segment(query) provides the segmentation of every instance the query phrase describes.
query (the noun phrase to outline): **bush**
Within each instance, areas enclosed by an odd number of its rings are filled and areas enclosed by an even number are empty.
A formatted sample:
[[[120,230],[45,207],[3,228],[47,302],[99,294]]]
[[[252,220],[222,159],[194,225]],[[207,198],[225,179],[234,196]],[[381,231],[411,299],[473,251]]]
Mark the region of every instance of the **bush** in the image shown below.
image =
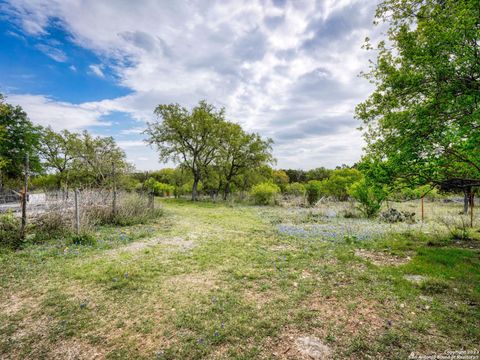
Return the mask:
[[[97,244],[97,241],[95,237],[91,234],[87,232],[83,232],[79,234],[72,234],[69,238],[68,244],[78,245],[89,246],[93,246]]]
[[[305,194],[306,190],[304,185],[300,183],[296,182],[286,185],[285,190],[285,194],[295,196],[299,196],[303,197]]]
[[[366,180],[363,179],[356,182],[348,188],[348,194],[359,202],[358,209],[362,212],[365,217],[370,218],[375,217],[380,210],[382,203],[386,197],[386,192],[381,188],[377,186],[368,184]]]
[[[276,185],[271,183],[260,183],[262,184],[255,185],[252,189],[251,193],[254,199],[255,204],[262,205],[267,205],[273,203],[275,199],[277,194],[280,192],[280,188]]]
[[[322,186],[322,192],[327,196],[332,197],[340,201],[344,201],[348,200],[348,188],[353,184],[358,181],[362,178],[362,174],[358,170],[346,168],[347,169],[340,169],[334,170],[329,178],[325,179],[321,182]]]
[[[168,184],[157,182],[154,187],[154,191],[155,195],[163,197],[168,196],[168,197],[174,194],[175,188],[174,186]]]
[[[41,242],[65,236],[70,234],[72,230],[72,222],[70,217],[65,212],[55,211],[51,211],[42,214],[36,217],[33,221],[33,231],[35,234],[34,242]]]
[[[305,187],[307,198],[309,205],[314,205],[318,202],[321,197],[322,193],[322,182],[317,180],[312,180],[307,183]]]
[[[394,208],[391,208],[386,211],[382,212],[381,217],[382,220],[386,222],[392,223],[401,222],[414,222],[414,219],[415,213],[412,212],[400,211]]]
[[[161,209],[150,210],[148,198],[135,194],[130,194],[120,197],[119,201],[118,201],[115,214],[112,211],[112,207],[109,205],[103,205],[91,206],[86,210],[87,223],[90,225],[103,225],[112,224],[122,226],[128,226],[138,224],[145,223],[152,219],[161,215],[162,213]]]
[[[16,217],[10,211],[4,214],[0,214],[0,245],[9,247],[14,249],[19,248],[22,242],[22,239],[20,235],[20,220]]]

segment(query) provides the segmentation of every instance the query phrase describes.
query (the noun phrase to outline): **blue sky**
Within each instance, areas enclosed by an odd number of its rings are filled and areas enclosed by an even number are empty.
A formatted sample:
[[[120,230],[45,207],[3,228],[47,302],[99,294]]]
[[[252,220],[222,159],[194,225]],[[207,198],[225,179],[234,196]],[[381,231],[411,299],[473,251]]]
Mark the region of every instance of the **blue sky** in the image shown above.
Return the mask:
[[[372,26],[375,1],[354,0],[282,1],[162,1],[36,0],[0,1],[0,92],[7,96],[7,101],[23,106],[33,122],[59,129],[66,128],[73,131],[87,129],[95,134],[114,137],[138,169],[145,170],[160,168],[155,152],[142,142],[146,122],[155,120],[153,110],[157,104],[175,102],[190,107],[202,99],[226,108],[228,119],[274,140],[274,154],[278,161],[277,167],[306,168],[351,164],[360,158],[362,142],[353,113],[355,105],[366,97],[372,89],[367,81],[358,77],[359,72],[367,68],[369,54],[360,48],[366,36],[375,37],[379,31]]]

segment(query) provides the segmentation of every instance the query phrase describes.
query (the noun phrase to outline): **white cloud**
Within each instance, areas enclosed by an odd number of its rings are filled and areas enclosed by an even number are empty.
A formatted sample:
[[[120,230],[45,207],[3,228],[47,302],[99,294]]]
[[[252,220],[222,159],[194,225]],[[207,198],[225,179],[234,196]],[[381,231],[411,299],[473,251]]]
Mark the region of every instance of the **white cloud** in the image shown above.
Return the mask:
[[[145,0],[141,2],[116,2],[108,6],[96,0],[74,1],[52,0],[15,0],[10,3],[8,14],[14,17],[28,34],[45,35],[53,18],[67,30],[76,44],[97,53],[104,63],[90,65],[89,70],[103,79],[107,70],[112,71],[120,84],[132,90],[131,94],[118,98],[65,106],[73,112],[84,111],[89,115],[87,123],[99,123],[99,116],[116,111],[125,112],[140,121],[153,121],[153,108],[160,103],[176,102],[190,107],[201,99],[226,107],[229,119],[239,122],[250,130],[273,137],[279,166],[310,167],[325,165],[333,166],[334,161],[352,163],[358,159],[362,142],[353,119],[353,107],[370,92],[370,85],[356,75],[367,66],[367,54],[360,49],[365,36],[375,34],[372,24],[375,1],[351,0],[287,1],[284,6],[277,6],[271,1],[199,1],[184,2]],[[49,120],[48,113],[64,107],[43,98],[34,109],[45,122],[59,120]],[[120,131],[121,135],[133,136],[139,132],[135,128]],[[131,149],[141,145],[133,140],[122,145]]]
[[[105,75],[102,69],[102,65],[98,64],[91,64],[89,67],[90,71],[97,76],[103,78],[105,77]]]
[[[69,59],[68,58],[65,53],[61,50],[49,45],[43,44],[39,44],[35,47],[57,62],[65,62]]]
[[[58,101],[41,95],[33,95],[25,94],[19,95],[13,94],[8,96],[7,101],[12,104],[19,105],[28,113],[31,120],[35,123],[44,126],[50,126],[56,130],[64,129],[75,130],[84,129],[91,126],[108,126],[109,122],[102,122],[100,118],[104,115],[108,115],[108,111],[103,111],[99,109],[92,109],[87,106]]]

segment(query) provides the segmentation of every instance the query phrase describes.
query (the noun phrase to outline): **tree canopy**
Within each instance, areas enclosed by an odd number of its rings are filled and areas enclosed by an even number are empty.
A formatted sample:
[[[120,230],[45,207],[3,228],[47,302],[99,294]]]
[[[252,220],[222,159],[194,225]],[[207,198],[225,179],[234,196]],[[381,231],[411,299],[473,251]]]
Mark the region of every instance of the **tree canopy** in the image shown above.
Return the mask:
[[[159,117],[159,121],[149,123],[146,131],[147,142],[157,147],[161,161],[165,162],[171,160],[180,164],[191,171],[193,177],[192,190],[192,201],[197,199],[198,184],[202,178],[209,187],[223,187],[224,197],[228,195],[232,181],[247,170],[267,164],[273,160],[271,153],[271,139],[264,140],[257,134],[247,134],[239,125],[226,121],[224,109],[218,109],[204,101],[200,101],[191,111],[177,104],[159,105],[155,110],[155,114]],[[220,176],[215,179],[212,172],[215,167]]]
[[[450,183],[480,185],[480,51],[479,47],[480,31],[480,3],[476,0],[385,0],[378,6],[376,20],[388,24],[387,36],[375,48],[367,42],[367,48],[376,51],[377,56],[366,76],[377,87],[368,99],[357,107],[356,116],[363,121],[368,161],[376,166],[375,175],[386,182],[398,178],[406,179],[411,184],[425,184],[429,182],[440,185]]]

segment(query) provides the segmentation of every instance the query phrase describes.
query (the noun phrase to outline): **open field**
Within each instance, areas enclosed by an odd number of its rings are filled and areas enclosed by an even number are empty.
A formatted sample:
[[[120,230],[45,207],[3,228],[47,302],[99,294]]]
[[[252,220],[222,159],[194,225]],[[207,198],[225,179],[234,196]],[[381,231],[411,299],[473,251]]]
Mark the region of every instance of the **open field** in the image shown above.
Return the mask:
[[[154,223],[121,228],[105,227],[97,232],[98,243],[94,246],[68,246],[57,243],[30,246],[17,252],[0,251],[0,359],[92,359],[97,358],[120,359],[311,359],[304,345],[308,338],[315,338],[323,343],[322,351],[328,358],[351,359],[406,359],[412,351],[424,354],[463,350],[480,350],[480,244],[478,231],[471,240],[455,240],[445,225],[461,211],[462,204],[426,203],[426,224],[386,224],[378,220],[348,219],[339,216],[348,204],[326,204],[317,209],[245,206],[174,200],[158,201],[165,214]],[[417,202],[398,205],[403,208],[418,212]]]

